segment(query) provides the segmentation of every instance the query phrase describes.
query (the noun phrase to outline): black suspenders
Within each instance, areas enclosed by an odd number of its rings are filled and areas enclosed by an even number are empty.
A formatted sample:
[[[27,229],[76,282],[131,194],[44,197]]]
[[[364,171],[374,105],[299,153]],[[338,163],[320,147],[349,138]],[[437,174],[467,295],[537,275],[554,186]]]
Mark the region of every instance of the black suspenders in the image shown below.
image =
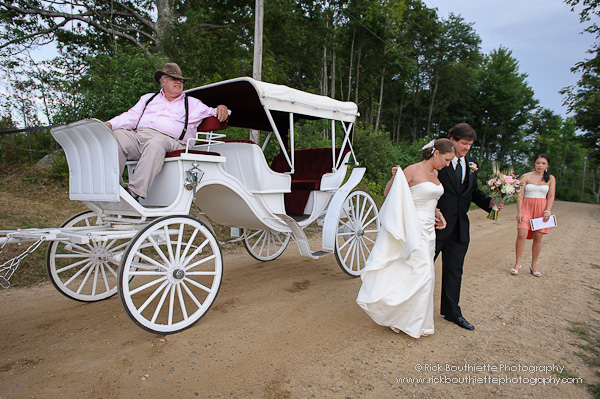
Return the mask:
[[[189,107],[188,106],[188,99],[187,95],[184,94],[184,101],[185,113],[186,115],[184,127],[182,132],[179,138],[180,142],[184,137],[187,130],[188,122]]]
[[[179,138],[179,141],[183,139],[187,130],[189,113],[188,98],[184,93],[185,120],[184,127],[182,132]],[[139,119],[134,129],[135,130],[137,130],[137,128],[145,111],[145,110],[148,105],[160,92],[157,92],[150,97],[145,104]]]

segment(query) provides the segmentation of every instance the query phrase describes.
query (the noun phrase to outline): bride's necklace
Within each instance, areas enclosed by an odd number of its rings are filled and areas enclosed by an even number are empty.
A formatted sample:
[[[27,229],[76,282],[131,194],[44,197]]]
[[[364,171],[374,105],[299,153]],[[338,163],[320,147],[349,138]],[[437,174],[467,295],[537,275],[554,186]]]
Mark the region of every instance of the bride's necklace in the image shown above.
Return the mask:
[[[434,175],[435,171],[435,169],[431,172],[427,172],[427,170],[424,164],[423,165],[423,161],[420,162],[420,163],[427,173],[431,175]]]

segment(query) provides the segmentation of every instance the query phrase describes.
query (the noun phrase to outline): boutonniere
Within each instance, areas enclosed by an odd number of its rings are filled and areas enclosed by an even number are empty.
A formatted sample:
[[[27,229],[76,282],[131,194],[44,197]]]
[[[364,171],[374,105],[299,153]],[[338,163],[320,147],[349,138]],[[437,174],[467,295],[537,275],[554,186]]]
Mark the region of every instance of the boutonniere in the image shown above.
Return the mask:
[[[476,163],[474,162],[469,162],[469,168],[472,174],[473,173],[478,171],[478,167]]]

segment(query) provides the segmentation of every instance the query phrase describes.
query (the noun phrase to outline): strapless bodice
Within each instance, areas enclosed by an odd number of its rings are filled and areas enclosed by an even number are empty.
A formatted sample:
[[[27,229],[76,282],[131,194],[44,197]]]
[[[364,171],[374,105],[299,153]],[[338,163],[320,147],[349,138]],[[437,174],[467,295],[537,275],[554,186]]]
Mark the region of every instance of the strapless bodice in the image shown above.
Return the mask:
[[[432,182],[424,182],[418,184],[411,187],[410,188],[415,207],[419,212],[421,209],[429,211],[429,210],[434,211],[438,200],[444,192],[443,185],[438,185]]]
[[[423,238],[430,238],[431,234],[435,235],[435,207],[436,209],[438,199],[443,195],[444,189],[442,185],[438,185],[432,182],[423,182],[411,187],[410,188],[420,226],[421,228]]]
[[[525,188],[524,196],[528,198],[546,198],[547,195],[549,190],[549,185],[544,185],[526,184]]]

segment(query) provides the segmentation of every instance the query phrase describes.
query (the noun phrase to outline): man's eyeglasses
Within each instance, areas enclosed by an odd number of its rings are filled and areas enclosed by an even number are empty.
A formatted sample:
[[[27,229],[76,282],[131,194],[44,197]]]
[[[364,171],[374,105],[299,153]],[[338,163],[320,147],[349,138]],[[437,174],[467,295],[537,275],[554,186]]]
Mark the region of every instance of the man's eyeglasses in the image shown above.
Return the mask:
[[[174,81],[178,81],[182,83],[183,85],[185,82],[185,80],[184,79],[180,79],[176,78],[166,75],[167,78]]]

